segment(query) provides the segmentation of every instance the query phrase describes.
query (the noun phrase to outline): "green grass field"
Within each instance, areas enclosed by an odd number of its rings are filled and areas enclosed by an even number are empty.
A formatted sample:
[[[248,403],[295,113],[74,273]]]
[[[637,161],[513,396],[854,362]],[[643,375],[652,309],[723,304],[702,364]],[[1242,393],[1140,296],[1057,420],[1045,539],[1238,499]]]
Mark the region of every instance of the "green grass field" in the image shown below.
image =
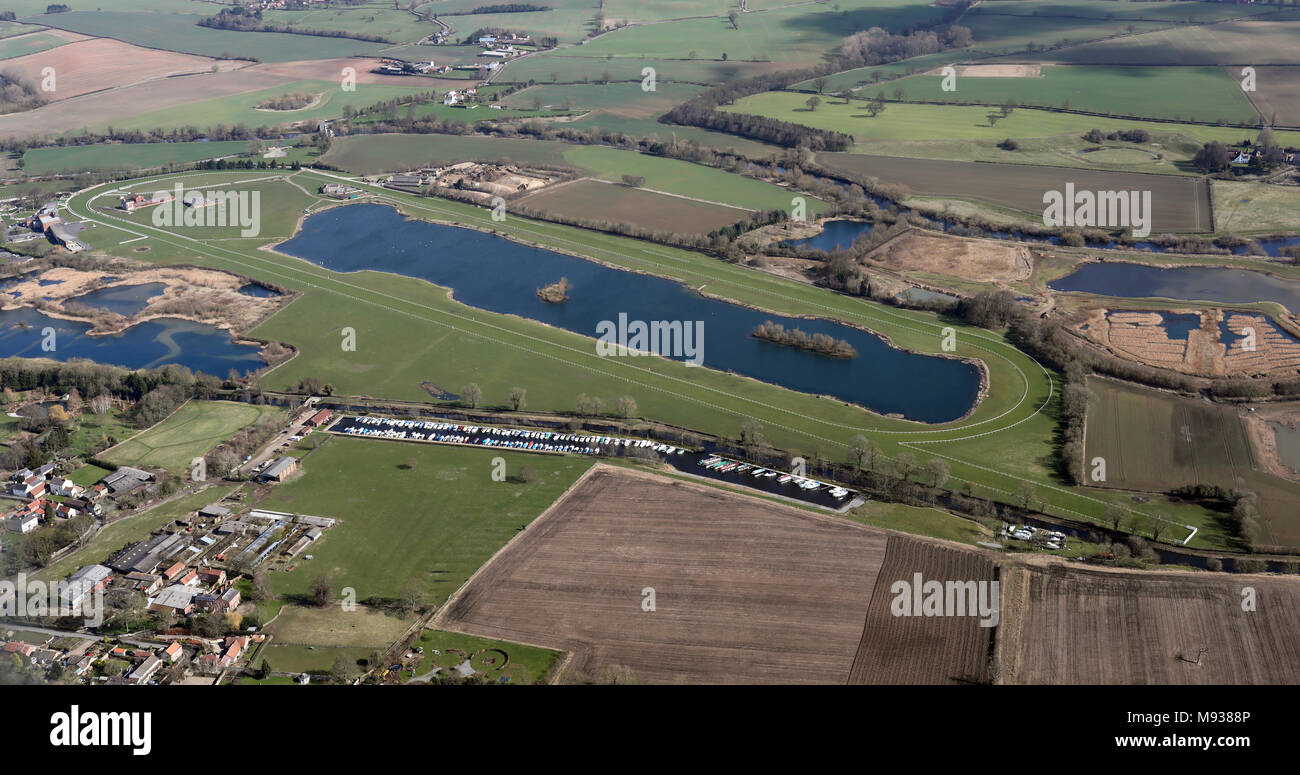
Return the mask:
[[[1180,120],[1196,117],[1202,120],[1248,123],[1258,120],[1258,114],[1235,78],[1219,67],[1159,67],[1043,66],[1038,77],[979,77],[962,75],[962,68],[958,67],[953,91],[942,91],[943,75],[917,75],[891,82],[885,91],[892,96],[895,89],[905,89],[908,101],[970,103],[998,106],[1009,101],[1020,105],[1060,108],[1099,114]]]
[[[188,470],[191,460],[202,456],[241,429],[255,424],[262,418],[280,413],[279,408],[232,402],[193,400],[184,405],[168,418],[149,429],[103,453],[100,457],[112,463],[140,467],[161,468],[181,475]]]
[[[442,604],[480,565],[559,496],[592,462],[587,458],[559,457],[336,437],[305,460],[302,475],[274,489],[261,505],[266,508],[335,517],[341,520],[312,548],[313,560],[300,562],[294,571],[272,573],[272,586],[277,595],[305,595],[316,574],[328,573],[336,591],[353,587],[359,600],[399,597],[408,581],[416,583],[429,604]],[[538,476],[531,484],[492,481],[493,457],[503,457],[511,475],[527,464]]]
[[[244,141],[122,144],[108,144],[31,149],[23,155],[23,168],[29,175],[37,175],[89,171],[122,171],[147,170],[171,163],[188,162],[245,154],[249,148],[249,143]]]
[[[213,57],[245,57],[267,62],[277,62],[337,58],[358,55],[378,55],[388,44],[347,39],[283,33],[246,32],[206,28],[196,25],[200,15],[188,13],[165,13],[116,10],[108,11],[74,10],[27,20],[92,36],[107,37],[142,46]],[[203,2],[204,15],[213,15],[221,9]]]
[[[1084,133],[1095,127],[1105,132],[1128,129],[1145,129],[1153,133],[1178,132],[1202,143],[1214,140],[1235,144],[1244,139],[1254,140],[1259,130],[1120,119],[1019,108],[1009,116],[990,122],[989,114],[999,112],[983,106],[927,105],[887,103],[885,110],[873,119],[867,112],[865,100],[853,99],[847,104],[839,98],[824,98],[815,111],[805,105],[809,95],[789,92],[768,92],[741,99],[725,110],[768,116],[808,126],[848,133],[860,141],[971,140],[1001,141],[1004,137],[1018,140]],[[1277,131],[1278,141],[1287,144],[1300,143],[1300,132]],[[882,89],[891,98],[894,84],[865,91],[871,97]]]
[[[0,59],[7,59],[42,52],[66,44],[67,40],[54,34],[46,32],[37,32],[32,34],[26,34],[21,37],[0,39]]]
[[[1288,9],[1289,20],[1274,20],[1231,22],[1209,26],[1181,27],[1094,43],[1028,57],[1033,59],[1073,64],[1146,65],[1267,65],[1300,64],[1300,22],[1296,18],[1294,9]]]
[[[1297,230],[1300,226],[1300,190],[1292,186],[1281,186],[1260,182],[1224,181],[1217,180],[1212,183],[1215,206],[1215,230],[1245,234],[1258,234]]]
[[[1227,489],[1242,488],[1257,492],[1263,525],[1273,544],[1292,544],[1300,538],[1300,521],[1296,517],[1294,505],[1300,497],[1300,486],[1256,469],[1255,456],[1237,407],[1180,397],[1095,377],[1087,382],[1093,397],[1088,412],[1085,459],[1091,461],[1100,456],[1105,462],[1107,486],[1149,492],[1165,492],[1185,484],[1217,484]],[[1235,541],[1225,525],[1217,525],[1227,544]]]
[[[526,88],[507,97],[503,101],[507,106],[522,109],[530,109],[539,102],[543,109],[566,110],[577,113],[598,110],[612,114],[637,118],[652,118],[691,98],[702,90],[698,86],[674,83],[655,84],[656,90],[649,92],[643,91],[640,81],[633,83],[586,84],[541,84]]]
[[[375,35],[394,42],[414,42],[439,30],[438,26],[430,21],[421,21],[412,16],[405,8],[398,10],[393,3],[372,2],[364,5],[302,10],[268,10],[263,13],[263,23],[298,30],[318,30],[365,35]]]
[[[429,85],[412,80],[412,86],[367,85],[352,92],[344,92],[339,83],[307,80],[251,92],[200,100],[185,106],[183,110],[168,108],[151,111],[111,122],[115,129],[172,129],[190,126],[208,126],[242,124],[252,127],[281,125],[299,121],[341,117],[346,106],[361,108],[396,97],[427,93]],[[297,110],[283,111],[257,109],[257,105],[267,100],[299,92],[323,96],[316,105]],[[106,129],[108,124],[91,128]]]
[[[780,209],[788,210],[791,206],[791,193],[777,186],[714,168],[683,161],[599,146],[570,146],[564,152],[564,158],[574,166],[590,171],[602,179],[618,182],[624,174],[644,176],[646,188],[723,203],[755,210]],[[807,198],[809,212],[823,212],[828,206],[819,200]]]

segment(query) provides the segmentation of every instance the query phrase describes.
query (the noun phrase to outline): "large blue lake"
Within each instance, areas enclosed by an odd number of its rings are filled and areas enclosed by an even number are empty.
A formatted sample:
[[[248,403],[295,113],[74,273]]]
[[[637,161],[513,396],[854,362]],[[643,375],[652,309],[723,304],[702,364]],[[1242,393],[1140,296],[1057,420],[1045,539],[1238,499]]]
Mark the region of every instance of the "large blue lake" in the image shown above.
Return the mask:
[[[117,335],[89,336],[89,324],[50,317],[29,308],[0,311],[0,355],[11,357],[47,358],[62,361],[78,358],[135,369],[177,364],[215,376],[225,377],[232,368],[243,375],[265,366],[256,346],[235,343],[230,334],[213,326],[177,319],[158,319],[134,325]],[[54,351],[46,351],[42,348],[47,327],[55,329]]]
[[[459,302],[486,310],[529,318],[594,338],[600,321],[617,321],[621,312],[630,320],[704,321],[703,367],[736,373],[806,393],[827,395],[880,412],[925,422],[945,422],[960,418],[976,404],[980,382],[980,372],[972,363],[896,350],[871,333],[825,320],[787,318],[704,297],[674,281],[613,268],[469,229],[407,219],[389,206],[356,203],[307,217],[300,233],[277,249],[334,271],[374,270],[423,279],[451,289]],[[757,340],[750,332],[766,320],[848,341],[858,352],[856,359],[833,358]],[[536,290],[565,276],[570,282],[569,301],[551,305],[538,299]]]

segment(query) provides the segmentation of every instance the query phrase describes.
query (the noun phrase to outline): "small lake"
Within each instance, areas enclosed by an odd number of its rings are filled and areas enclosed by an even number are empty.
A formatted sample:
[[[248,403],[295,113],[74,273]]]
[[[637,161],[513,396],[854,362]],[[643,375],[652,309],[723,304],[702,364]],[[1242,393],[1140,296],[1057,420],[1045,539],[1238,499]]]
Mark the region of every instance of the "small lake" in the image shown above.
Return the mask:
[[[1057,291],[1080,292],[1123,298],[1163,298],[1191,301],[1204,301],[1237,304],[1271,301],[1279,303],[1294,312],[1300,311],[1300,283],[1279,278],[1257,271],[1216,267],[1186,267],[1164,268],[1131,263],[1106,261],[1081,264],[1073,273],[1049,283],[1049,287]]]
[[[177,319],[158,319],[138,324],[117,335],[88,336],[89,324],[53,318],[28,308],[0,311],[0,357],[48,358],[59,361],[82,358],[132,369],[152,368],[167,364],[178,364],[197,371],[224,378],[233,367],[242,375],[264,366],[257,346],[236,344],[230,334],[213,326]],[[53,328],[55,349],[48,352],[42,349],[45,327]]]
[[[1273,431],[1275,436],[1279,456],[1283,464],[1295,471],[1300,471],[1300,426],[1290,426],[1279,422],[1271,421],[1268,424]]]
[[[872,223],[852,220],[832,220],[824,222],[821,233],[808,237],[783,241],[780,245],[786,247],[801,247],[829,252],[850,248],[857,238],[869,234],[873,227]]]
[[[601,321],[618,321],[623,314],[630,321],[704,321],[703,366],[720,371],[729,371],[806,393],[828,395],[885,414],[896,413],[913,420],[935,423],[957,420],[975,405],[981,376],[974,364],[894,349],[874,334],[826,320],[789,318],[707,298],[671,280],[618,269],[469,229],[407,219],[389,206],[355,203],[308,216],[299,234],[277,249],[338,272],[372,270],[419,278],[452,289],[458,302],[493,312],[517,315],[595,338]],[[848,341],[859,353],[854,359],[833,358],[756,339],[750,333],[766,320]],[[568,302],[552,305],[537,298],[536,289],[567,277],[571,288]]]
[[[151,299],[162,294],[166,288],[166,284],[161,282],[134,285],[114,286],[97,290],[68,300],[84,305],[113,312],[128,317],[141,311]]]
[[[253,297],[264,298],[277,297],[280,295],[277,291],[257,283],[249,283],[237,289],[240,294]]]

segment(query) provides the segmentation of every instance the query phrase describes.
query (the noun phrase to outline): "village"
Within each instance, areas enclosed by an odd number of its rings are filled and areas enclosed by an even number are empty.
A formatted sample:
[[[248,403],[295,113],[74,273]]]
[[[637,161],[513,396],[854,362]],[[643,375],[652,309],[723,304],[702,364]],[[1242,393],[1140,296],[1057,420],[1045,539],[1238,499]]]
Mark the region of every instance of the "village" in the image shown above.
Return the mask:
[[[308,549],[336,524],[335,518],[256,509],[239,489],[222,500],[188,512],[153,530],[146,538],[125,543],[103,562],[82,565],[62,580],[48,579],[0,585],[0,650],[45,671],[47,678],[67,683],[148,684],[213,684],[258,664],[255,656],[268,639],[257,622],[246,596],[271,568],[291,571],[299,563],[312,559]],[[61,460],[11,472],[0,499],[19,503],[2,517],[8,533],[20,535],[77,518],[94,520],[87,534],[135,515],[160,497],[161,474],[130,466],[119,466],[91,486],[79,485],[60,472]],[[300,462],[285,449],[331,421],[333,412],[307,404],[286,428],[256,453],[247,456],[237,475],[258,485],[272,486],[299,474]],[[48,590],[43,609],[33,602]]]

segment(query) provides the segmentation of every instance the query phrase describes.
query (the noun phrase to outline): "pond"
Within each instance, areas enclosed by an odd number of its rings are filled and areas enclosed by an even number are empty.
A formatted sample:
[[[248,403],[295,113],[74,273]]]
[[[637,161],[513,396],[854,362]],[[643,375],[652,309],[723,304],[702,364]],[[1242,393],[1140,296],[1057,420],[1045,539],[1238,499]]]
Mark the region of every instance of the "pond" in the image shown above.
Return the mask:
[[[1060,291],[1081,292],[1123,298],[1163,298],[1191,301],[1206,301],[1230,304],[1241,304],[1268,301],[1280,303],[1293,312],[1300,311],[1300,283],[1249,270],[1214,267],[1184,267],[1166,268],[1123,262],[1106,261],[1081,264],[1073,273],[1049,283],[1050,288]]]
[[[275,290],[258,283],[249,283],[240,287],[238,291],[240,294],[253,297],[264,298],[278,297],[280,294]]]
[[[59,361],[81,358],[133,369],[151,368],[172,363],[185,366],[195,371],[225,378],[232,368],[243,375],[264,366],[257,346],[236,343],[229,333],[213,326],[178,319],[162,318],[134,325],[117,335],[89,336],[90,324],[50,317],[29,308],[0,311],[0,357],[48,358]],[[46,351],[42,344],[48,341],[46,328],[54,329],[53,350]]]
[[[497,313],[518,315],[593,338],[601,333],[599,326],[623,321],[703,321],[702,364],[711,369],[733,372],[806,393],[827,395],[880,412],[931,423],[959,419],[975,405],[980,384],[980,369],[968,362],[894,349],[877,335],[828,320],[788,318],[708,298],[671,280],[610,267],[469,229],[407,219],[389,206],[357,203],[308,216],[299,235],[277,247],[281,251],[339,272],[374,270],[423,279],[452,290],[458,302]],[[847,341],[859,352],[855,358],[834,358],[758,340],[750,333],[766,320]],[[567,277],[570,287],[568,302],[554,304],[539,300],[536,289]],[[688,351],[670,356],[689,361]]]
[[[166,289],[166,284],[161,282],[134,285],[112,286],[93,291],[69,300],[84,305],[113,312],[128,317],[141,311],[151,299],[162,294]]]

